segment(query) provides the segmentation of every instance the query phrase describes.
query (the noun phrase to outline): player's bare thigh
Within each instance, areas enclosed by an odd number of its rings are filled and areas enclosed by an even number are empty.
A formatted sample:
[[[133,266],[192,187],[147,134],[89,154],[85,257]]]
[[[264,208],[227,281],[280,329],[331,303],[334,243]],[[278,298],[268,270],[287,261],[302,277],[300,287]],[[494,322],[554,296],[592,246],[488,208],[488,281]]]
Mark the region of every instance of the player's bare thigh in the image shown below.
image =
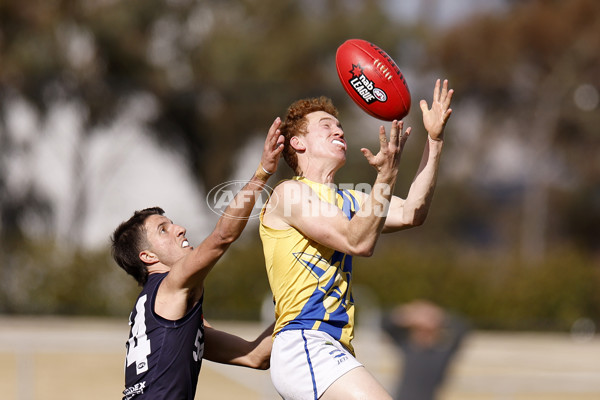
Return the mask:
[[[323,394],[319,399],[322,400],[392,400],[392,398],[376,379],[363,367],[358,367],[351,370],[335,381]]]

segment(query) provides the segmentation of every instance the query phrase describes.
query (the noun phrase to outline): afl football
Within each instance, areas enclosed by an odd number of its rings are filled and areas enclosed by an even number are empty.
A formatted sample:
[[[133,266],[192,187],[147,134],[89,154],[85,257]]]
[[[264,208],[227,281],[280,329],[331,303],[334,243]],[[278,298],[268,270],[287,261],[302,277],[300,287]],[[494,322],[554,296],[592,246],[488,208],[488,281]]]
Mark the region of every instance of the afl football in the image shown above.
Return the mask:
[[[365,40],[359,39],[349,39],[339,46],[336,53],[336,67],[339,78],[346,92],[359,107],[371,116],[385,121],[400,120],[408,114],[411,104],[411,95],[405,79],[396,63],[387,53],[377,46]]]

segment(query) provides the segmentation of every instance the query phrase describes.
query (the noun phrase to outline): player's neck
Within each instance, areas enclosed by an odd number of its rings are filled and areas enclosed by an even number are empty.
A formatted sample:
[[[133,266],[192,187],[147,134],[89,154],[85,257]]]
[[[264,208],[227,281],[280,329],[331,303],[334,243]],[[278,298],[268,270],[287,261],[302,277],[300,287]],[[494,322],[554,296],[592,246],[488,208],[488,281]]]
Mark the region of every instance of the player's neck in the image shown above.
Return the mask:
[[[149,274],[162,273],[168,272],[170,271],[170,267],[162,263],[159,262],[148,266],[147,269]]]
[[[327,165],[316,166],[315,163],[311,163],[311,164],[302,169],[302,176],[314,182],[326,184],[334,183],[335,175],[340,166],[331,165],[327,166]]]

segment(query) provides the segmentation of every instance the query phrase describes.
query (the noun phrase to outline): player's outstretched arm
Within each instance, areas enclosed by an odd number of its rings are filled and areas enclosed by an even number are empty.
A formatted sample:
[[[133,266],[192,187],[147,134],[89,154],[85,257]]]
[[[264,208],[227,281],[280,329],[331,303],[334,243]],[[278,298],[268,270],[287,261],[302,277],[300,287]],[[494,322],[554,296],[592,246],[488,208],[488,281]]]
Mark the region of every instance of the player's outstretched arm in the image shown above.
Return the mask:
[[[267,327],[254,341],[248,341],[242,338],[226,332],[215,329],[205,320],[205,337],[204,358],[211,361],[226,364],[241,366],[258,369],[268,369],[270,365],[270,359],[272,344],[272,335],[274,327],[274,323]]]
[[[432,104],[430,109],[425,99],[420,101],[420,105],[423,115],[423,124],[429,136],[425,146],[419,167],[405,200],[398,197],[392,197],[389,214],[386,220],[383,232],[392,232],[420,225],[424,223],[429,210],[437,180],[440,158],[443,145],[444,130],[452,111],[450,107],[454,91],[448,88],[448,81],[444,80],[442,85],[438,78],[434,88]]]
[[[337,206],[321,200],[308,186],[298,181],[287,181],[275,188],[275,194],[279,200],[273,211],[269,221],[265,220],[267,224],[275,219],[295,228],[308,237],[324,245],[347,254],[361,256],[371,256],[385,220],[397,174],[400,155],[410,131],[409,127],[403,135],[403,122],[393,121],[389,139],[388,139],[384,128],[380,127],[380,150],[375,156],[369,149],[362,149],[367,160],[377,171],[377,177],[371,194],[365,198],[359,212],[349,220]],[[278,226],[279,230],[286,226]]]
[[[260,163],[256,171],[248,183],[239,191],[223,213],[211,234],[180,263],[171,268],[168,278],[166,289],[173,292],[179,289],[189,289],[195,292],[195,297],[199,298],[204,279],[210,270],[227,249],[241,234],[253,209],[255,202],[270,176],[276,171],[277,165],[282,152],[284,139],[279,130],[281,121],[278,117],[270,127],[265,141]]]
[[[266,138],[260,163],[256,171],[248,183],[239,191],[223,213],[214,230],[211,236],[216,236],[217,243],[223,243],[226,245],[236,240],[241,234],[246,224],[255,204],[256,199],[264,187],[270,176],[276,171],[279,158],[283,150],[283,145],[284,139],[278,128],[281,122],[278,117],[272,125]]]

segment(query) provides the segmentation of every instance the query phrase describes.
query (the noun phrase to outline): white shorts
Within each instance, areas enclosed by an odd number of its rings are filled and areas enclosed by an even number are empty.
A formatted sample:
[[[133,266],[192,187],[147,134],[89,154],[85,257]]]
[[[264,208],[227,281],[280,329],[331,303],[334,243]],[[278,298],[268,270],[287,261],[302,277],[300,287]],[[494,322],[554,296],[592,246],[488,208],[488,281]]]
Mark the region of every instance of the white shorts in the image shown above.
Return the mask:
[[[290,330],[278,333],[274,340],[270,364],[271,377],[274,387],[284,400],[317,400],[333,382],[352,369],[362,366],[350,352],[331,336],[325,332],[313,330]]]

